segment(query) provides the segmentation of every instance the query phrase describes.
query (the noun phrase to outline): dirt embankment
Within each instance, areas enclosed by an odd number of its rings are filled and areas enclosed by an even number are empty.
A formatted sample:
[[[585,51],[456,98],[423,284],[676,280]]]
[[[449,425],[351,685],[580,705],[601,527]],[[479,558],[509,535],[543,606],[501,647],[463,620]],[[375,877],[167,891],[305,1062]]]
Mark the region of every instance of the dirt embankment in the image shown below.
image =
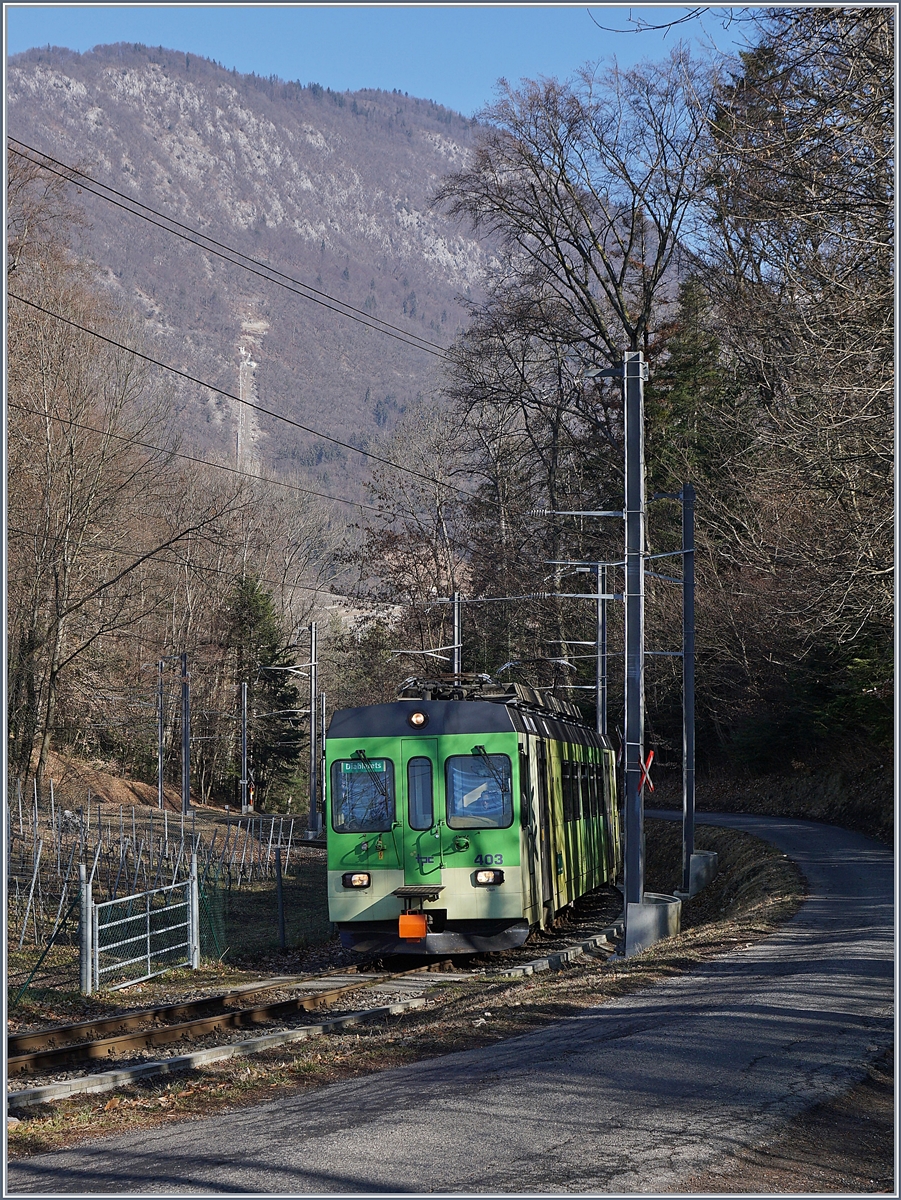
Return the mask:
[[[835,768],[818,770],[803,765],[787,773],[756,776],[721,769],[696,778],[696,807],[699,811],[749,813],[815,820],[860,832],[889,844],[894,838],[893,771],[889,764],[869,765],[856,770]],[[682,803],[682,783],[680,767],[653,770],[655,792],[645,792],[646,808],[680,808]]]
[[[51,752],[49,756],[45,787],[52,781],[55,801],[58,805],[75,811],[89,801],[115,805],[156,807],[158,803],[157,785],[130,780],[116,773],[114,764],[92,764],[79,759]],[[167,784],[164,788],[164,805],[171,811],[180,812],[182,807],[181,794],[178,788]],[[192,793],[192,805],[199,804],[199,798]]]
[[[721,768],[696,778],[696,806],[699,811],[752,813],[803,818],[852,829],[891,844],[894,834],[894,794],[892,765],[885,764],[857,769],[814,769],[802,764],[788,773],[757,776]],[[87,802],[88,796],[112,804],[157,806],[157,785],[129,780],[116,773],[112,764],[92,764],[51,752],[48,775],[53,781],[57,801],[72,809]],[[655,791],[645,791],[645,803],[647,808],[680,808],[682,803],[682,783],[680,767],[654,767],[653,772]],[[172,811],[181,811],[180,789],[167,784],[164,793],[166,807]],[[192,806],[200,803],[199,797],[192,794]]]

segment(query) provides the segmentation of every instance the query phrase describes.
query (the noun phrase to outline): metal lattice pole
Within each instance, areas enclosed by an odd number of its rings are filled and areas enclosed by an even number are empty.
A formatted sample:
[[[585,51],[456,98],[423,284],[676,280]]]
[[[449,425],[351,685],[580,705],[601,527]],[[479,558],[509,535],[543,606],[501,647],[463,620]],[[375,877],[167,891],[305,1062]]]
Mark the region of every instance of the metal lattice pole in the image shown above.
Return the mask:
[[[597,649],[596,676],[596,730],[602,737],[607,735],[607,689],[608,685],[607,654],[607,566],[599,563],[596,568],[598,590],[596,643]]]
[[[311,643],[310,658],[310,701],[309,706],[310,744],[308,833],[310,837],[317,836],[320,828],[318,809],[318,774],[319,770],[317,724],[318,685],[317,672],[317,624],[313,622],[309,626]]]

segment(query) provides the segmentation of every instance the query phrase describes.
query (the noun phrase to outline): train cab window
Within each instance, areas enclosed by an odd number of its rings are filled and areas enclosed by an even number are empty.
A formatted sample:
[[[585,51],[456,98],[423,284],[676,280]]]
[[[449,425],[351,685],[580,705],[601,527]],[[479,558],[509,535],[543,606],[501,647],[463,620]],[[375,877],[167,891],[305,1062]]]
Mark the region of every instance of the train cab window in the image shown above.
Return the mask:
[[[332,825],[337,833],[357,833],[387,831],[393,826],[395,809],[394,776],[393,762],[387,758],[339,760],[332,764],[331,775]]]
[[[434,823],[433,784],[432,779],[432,763],[428,758],[418,757],[409,760],[407,773],[408,816],[410,827],[419,830],[430,829]]]
[[[499,828],[511,826],[513,819],[511,760],[505,755],[482,753],[449,757],[446,761],[446,797],[448,826],[457,829],[489,827]]]

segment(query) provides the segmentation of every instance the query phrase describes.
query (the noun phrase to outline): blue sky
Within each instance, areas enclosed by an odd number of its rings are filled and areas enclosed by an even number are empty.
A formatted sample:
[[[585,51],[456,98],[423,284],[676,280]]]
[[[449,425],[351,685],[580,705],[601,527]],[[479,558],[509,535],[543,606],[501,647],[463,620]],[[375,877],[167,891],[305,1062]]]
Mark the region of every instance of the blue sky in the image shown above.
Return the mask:
[[[470,116],[491,98],[498,77],[568,76],[583,63],[616,56],[621,64],[662,57],[679,38],[730,48],[737,30],[723,28],[727,7],[708,9],[702,19],[669,31],[635,31],[640,20],[654,26],[686,15],[688,8],[671,6],[470,4],[198,5],[5,5],[6,54],[52,44],[83,52],[98,44],[128,41],[182,50],[221,62],[225,67],[346,90],[376,87],[431,99]],[[598,25],[611,27],[619,32],[602,31]]]

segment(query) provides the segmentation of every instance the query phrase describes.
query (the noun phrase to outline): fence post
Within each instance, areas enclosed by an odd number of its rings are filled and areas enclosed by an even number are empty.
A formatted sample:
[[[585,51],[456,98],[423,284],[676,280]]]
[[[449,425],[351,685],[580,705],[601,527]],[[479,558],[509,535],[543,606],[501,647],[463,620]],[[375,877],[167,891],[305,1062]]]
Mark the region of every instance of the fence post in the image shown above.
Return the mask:
[[[189,924],[191,968],[197,970],[200,966],[200,915],[197,858],[196,853],[191,855],[189,886]]]
[[[93,990],[100,991],[99,944],[100,940],[99,929],[100,931],[99,912],[98,907],[94,905],[91,897],[91,902],[89,906],[91,921],[91,939],[90,946],[93,970]]]
[[[79,929],[80,961],[80,989],[83,995],[90,995],[92,991],[91,949],[92,915],[92,906],[91,887],[87,880],[86,863],[80,862],[79,868],[80,906]]]
[[[39,875],[39,869],[43,846],[43,839],[37,843],[36,853],[34,857],[34,864],[33,875],[21,933],[18,947],[21,951],[23,945],[29,914],[30,914],[35,890],[35,886],[38,881]],[[35,915],[35,943],[38,948],[37,923]]]
[[[275,856],[276,870],[277,900],[279,937],[279,945],[283,951],[286,947],[285,916],[284,911],[282,871],[281,848],[276,848]]]

